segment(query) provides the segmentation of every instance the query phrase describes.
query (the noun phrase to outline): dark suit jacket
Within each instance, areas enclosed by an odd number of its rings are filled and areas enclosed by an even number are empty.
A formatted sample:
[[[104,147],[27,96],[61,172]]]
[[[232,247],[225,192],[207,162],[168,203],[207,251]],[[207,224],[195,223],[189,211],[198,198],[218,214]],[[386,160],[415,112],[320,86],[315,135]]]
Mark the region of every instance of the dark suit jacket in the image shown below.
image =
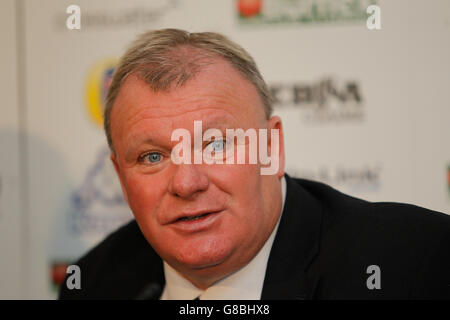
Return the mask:
[[[301,179],[294,179],[286,175],[287,191],[284,210],[269,258],[262,293],[262,299],[426,299],[440,298],[450,299],[450,216],[411,205],[394,203],[372,203],[351,197],[339,192],[324,184]],[[78,261],[81,271],[81,290],[68,290],[64,284],[60,292],[60,299],[133,299],[139,296],[149,284],[154,299],[159,297],[154,288],[164,288],[163,262],[141,233],[134,220],[112,234]],[[367,279],[373,275],[366,270],[371,264],[379,267],[381,289],[367,289]]]

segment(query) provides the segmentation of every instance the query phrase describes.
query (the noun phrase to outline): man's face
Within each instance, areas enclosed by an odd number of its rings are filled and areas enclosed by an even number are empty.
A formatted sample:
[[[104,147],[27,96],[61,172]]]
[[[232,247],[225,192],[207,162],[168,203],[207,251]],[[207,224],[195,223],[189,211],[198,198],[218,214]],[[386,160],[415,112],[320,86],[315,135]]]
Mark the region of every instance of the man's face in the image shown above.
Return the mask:
[[[259,251],[276,224],[281,208],[281,195],[280,180],[284,173],[284,151],[281,121],[277,116],[266,121],[261,100],[254,86],[249,82],[227,62],[218,58],[215,63],[208,66],[181,87],[174,88],[167,92],[153,92],[145,82],[134,76],[127,78],[116,99],[111,116],[111,134],[116,153],[112,158],[120,179],[125,197],[134,214],[138,224],[147,240],[162,258],[178,271],[194,280],[206,276],[217,280],[242,267]],[[277,174],[269,176],[260,174],[260,164],[248,164],[248,140],[246,151],[246,164],[176,164],[171,161],[171,150],[179,141],[171,141],[172,132],[178,128],[187,129],[194,138],[193,128],[195,120],[202,120],[202,129],[215,128],[222,130],[225,138],[225,129],[267,129],[270,137],[270,129],[279,129],[280,136],[279,167]],[[188,216],[205,215],[195,220],[179,219]],[[209,143],[203,141],[203,148]],[[272,142],[268,141],[268,151]]]

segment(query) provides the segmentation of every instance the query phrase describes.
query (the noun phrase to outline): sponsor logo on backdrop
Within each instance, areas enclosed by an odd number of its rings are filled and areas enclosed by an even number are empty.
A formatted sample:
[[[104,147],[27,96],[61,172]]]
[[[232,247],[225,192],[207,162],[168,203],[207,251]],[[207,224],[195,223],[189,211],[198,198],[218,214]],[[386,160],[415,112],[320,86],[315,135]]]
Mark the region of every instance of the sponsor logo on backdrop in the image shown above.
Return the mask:
[[[315,169],[307,168],[297,168],[287,169],[286,172],[295,177],[318,181],[328,184],[340,190],[348,192],[378,192],[381,186],[381,175],[382,169],[381,165],[373,164],[372,165],[350,166],[346,165],[332,166],[324,165]]]
[[[72,209],[70,216],[69,223],[70,230],[76,234],[92,234],[105,235],[119,227],[121,225],[130,220],[131,216],[130,210],[123,197],[119,182],[109,157],[110,153],[109,149],[106,147],[100,151],[94,164],[87,172],[84,180],[81,186],[73,193],[71,201]]]
[[[274,102],[274,107],[278,109],[289,108],[294,108],[299,110],[302,120],[314,123],[352,121],[363,121],[365,114],[364,101],[360,84],[356,81],[352,80],[339,81],[332,77],[326,77],[313,82],[302,82],[283,84],[270,84],[269,86]]]
[[[93,122],[101,127],[103,124],[103,115],[107,92],[112,80],[113,72],[118,60],[114,58],[106,58],[108,59],[103,59],[94,64],[89,70],[85,87],[85,103],[89,117]]]
[[[70,265],[69,260],[69,259],[65,260],[54,260],[54,261],[50,263],[50,275],[51,283],[53,291],[57,291],[59,287],[60,287],[64,280],[66,275],[66,270],[69,265]]]
[[[150,1],[147,1],[145,5],[129,7],[116,8],[112,8],[108,4],[98,9],[94,9],[90,6],[81,6],[81,20],[82,30],[91,30],[95,29],[112,30],[119,28],[134,27],[150,25],[160,22],[166,15],[177,7],[179,3],[179,0],[154,0]],[[66,26],[67,14],[62,10],[55,18],[55,24],[58,30],[67,30]]]
[[[84,234],[105,235],[117,228],[131,218],[130,210],[125,201],[122,193],[121,188],[109,156],[110,152],[108,147],[105,144],[99,151],[92,165],[87,170],[83,182],[73,193],[71,199],[71,208],[69,216],[69,229],[75,234]],[[103,130],[103,115],[107,92],[109,88],[117,61],[116,59],[103,59],[93,65],[88,72],[85,94],[85,100],[88,117],[97,125],[100,130]]]
[[[375,4],[379,1],[373,0],[236,0],[236,11],[240,23],[252,25],[283,24],[305,24],[326,23],[349,22],[354,21],[358,22],[363,21],[365,22],[367,18],[367,8],[371,5]]]

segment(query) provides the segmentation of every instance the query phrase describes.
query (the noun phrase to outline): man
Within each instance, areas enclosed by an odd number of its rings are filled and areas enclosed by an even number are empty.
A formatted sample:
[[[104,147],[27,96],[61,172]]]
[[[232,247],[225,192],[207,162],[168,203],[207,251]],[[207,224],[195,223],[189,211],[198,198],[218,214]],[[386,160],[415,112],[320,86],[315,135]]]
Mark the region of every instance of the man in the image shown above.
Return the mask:
[[[271,116],[271,103],[268,89],[253,60],[245,50],[221,35],[213,33],[190,33],[180,30],[166,29],[148,32],[140,36],[126,53],[119,64],[108,93],[105,115],[105,130],[111,150],[111,158],[120,180],[124,196],[136,219],[112,234],[75,264],[81,268],[81,290],[70,290],[63,286],[59,297],[65,299],[93,299],[102,298],[135,299],[340,299],[450,298],[450,216],[410,205],[387,203],[371,203],[350,197],[320,183],[290,177],[284,173],[284,151],[282,122],[278,116]],[[266,149],[271,161],[251,161],[254,151],[250,135],[253,131],[278,133],[258,136],[258,151]],[[236,149],[226,131],[239,128],[248,133],[248,139],[238,140]],[[210,128],[215,134],[192,145],[190,139],[206,133]],[[175,130],[181,130],[188,137],[180,150],[180,139],[173,139]],[[225,161],[234,158],[242,145],[246,153],[242,162]],[[275,171],[270,174],[262,174],[262,170],[274,164]],[[212,156],[215,161],[205,164],[206,155]],[[202,125],[200,134],[195,128],[200,120]],[[200,161],[191,161],[200,151]]]

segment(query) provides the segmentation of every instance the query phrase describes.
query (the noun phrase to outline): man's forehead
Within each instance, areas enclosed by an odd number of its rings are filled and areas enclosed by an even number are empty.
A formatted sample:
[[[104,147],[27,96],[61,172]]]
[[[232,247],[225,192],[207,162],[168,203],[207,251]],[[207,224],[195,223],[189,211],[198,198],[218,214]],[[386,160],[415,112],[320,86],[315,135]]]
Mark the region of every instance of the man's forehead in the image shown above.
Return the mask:
[[[193,120],[202,120],[203,131],[209,128],[227,129],[223,127],[238,128],[247,128],[253,126],[265,118],[260,98],[254,86],[229,64],[219,63],[208,66],[192,79],[180,87],[172,88],[167,91],[155,91],[144,81],[134,74],[123,83],[111,115],[111,122],[113,139],[121,138],[129,141],[142,135],[152,133],[154,137],[167,139],[168,131],[180,128],[193,129]]]
[[[244,127],[239,123],[238,123],[234,117],[225,113],[221,113],[217,111],[213,113],[216,110],[211,110],[205,109],[203,113],[197,113],[196,115],[186,116],[176,119],[179,121],[173,121],[173,119],[163,118],[157,119],[153,119],[149,122],[144,121],[130,130],[128,137],[128,139],[136,141],[143,140],[147,140],[156,141],[162,139],[170,139],[173,130],[180,129],[185,129],[192,133],[194,132],[194,126],[196,123],[197,129],[200,125],[203,132],[209,129],[217,129],[225,132],[228,129],[234,129]]]
[[[194,121],[200,121],[201,125],[201,135],[203,136],[204,132],[209,129],[216,129],[221,132],[222,136],[226,136],[226,129],[236,129],[240,127],[232,117],[225,115],[220,115],[216,114],[211,116],[199,117],[199,119],[189,119],[178,125],[173,123],[169,125],[163,122],[150,126],[144,122],[139,126],[133,128],[128,132],[124,138],[125,146],[124,144],[125,157],[130,159],[133,158],[134,153],[147,146],[152,146],[170,149],[179,141],[172,141],[172,132],[176,129],[182,128],[188,130],[191,134],[191,139],[194,139],[194,125],[199,126],[198,122],[195,125]]]
[[[241,105],[243,100],[253,99],[259,102],[259,95],[255,87],[238,71],[227,61],[219,59],[203,68],[193,77],[181,85],[173,84],[168,90],[153,90],[150,84],[143,80],[136,72],[129,75],[122,85],[113,110],[117,107],[123,111],[132,107],[151,106],[158,109],[157,112],[166,113],[172,112],[171,108],[179,108],[193,106],[209,101],[217,103],[235,103]],[[157,103],[149,103],[152,101],[157,101]]]

